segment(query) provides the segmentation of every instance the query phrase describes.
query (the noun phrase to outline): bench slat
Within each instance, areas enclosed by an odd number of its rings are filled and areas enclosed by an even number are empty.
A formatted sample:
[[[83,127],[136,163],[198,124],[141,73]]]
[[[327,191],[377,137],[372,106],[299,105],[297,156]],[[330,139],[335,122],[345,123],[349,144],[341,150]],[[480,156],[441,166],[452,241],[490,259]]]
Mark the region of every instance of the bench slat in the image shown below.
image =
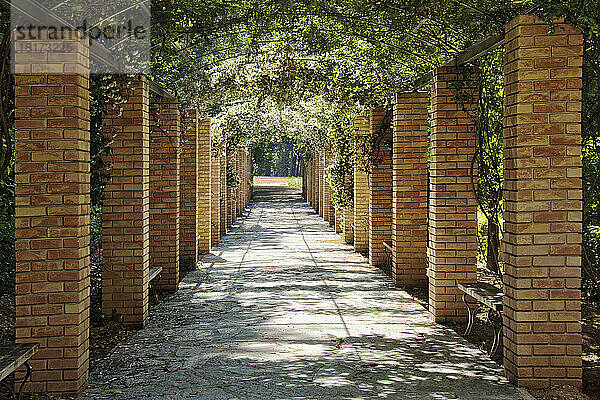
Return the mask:
[[[391,253],[392,251],[392,246],[393,246],[391,241],[383,241],[383,243],[384,247],[388,249]]]
[[[162,267],[158,267],[154,268],[150,268],[149,271],[149,281],[151,281],[155,279],[162,271]]]
[[[31,343],[21,344],[16,344],[0,346],[0,381],[3,380],[31,358],[39,350],[39,344],[35,343]]]
[[[458,285],[459,289],[466,293],[473,298],[496,311],[501,312],[503,308],[503,291],[496,287],[488,283],[482,282],[478,282],[476,283],[459,283]]]

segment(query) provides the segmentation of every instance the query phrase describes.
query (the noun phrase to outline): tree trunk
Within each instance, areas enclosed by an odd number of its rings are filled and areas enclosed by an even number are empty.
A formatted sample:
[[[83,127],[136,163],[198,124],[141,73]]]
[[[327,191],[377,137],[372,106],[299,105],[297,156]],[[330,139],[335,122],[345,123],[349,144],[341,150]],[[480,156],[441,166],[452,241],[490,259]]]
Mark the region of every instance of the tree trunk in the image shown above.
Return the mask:
[[[487,258],[486,263],[489,270],[497,274],[499,271],[498,257],[500,245],[499,232],[499,227],[495,220],[488,219],[487,250]]]

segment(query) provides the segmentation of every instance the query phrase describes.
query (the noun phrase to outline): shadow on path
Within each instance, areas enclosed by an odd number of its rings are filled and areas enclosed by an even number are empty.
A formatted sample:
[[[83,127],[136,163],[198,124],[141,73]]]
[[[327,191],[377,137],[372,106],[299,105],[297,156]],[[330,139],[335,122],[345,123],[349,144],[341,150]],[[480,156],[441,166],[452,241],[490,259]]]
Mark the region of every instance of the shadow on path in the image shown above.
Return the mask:
[[[189,274],[181,284],[180,289],[152,310],[149,325],[122,344],[92,372],[90,387],[83,398],[139,399],[435,399],[521,399],[519,392],[505,380],[499,367],[459,336],[429,320],[425,310],[404,292],[395,288],[377,269],[369,267],[364,258],[351,250],[301,199],[298,189],[283,187],[258,187],[247,215],[203,260],[201,268]]]

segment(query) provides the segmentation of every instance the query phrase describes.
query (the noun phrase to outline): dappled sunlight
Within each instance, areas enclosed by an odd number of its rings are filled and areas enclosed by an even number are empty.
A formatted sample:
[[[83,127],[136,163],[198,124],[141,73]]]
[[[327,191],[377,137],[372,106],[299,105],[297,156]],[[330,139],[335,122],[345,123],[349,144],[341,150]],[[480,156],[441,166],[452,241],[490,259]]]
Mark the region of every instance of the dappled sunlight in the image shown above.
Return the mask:
[[[248,216],[213,252],[204,257],[201,267],[189,274],[181,284],[178,292],[171,295],[153,310],[149,326],[122,345],[93,372],[90,397],[110,393],[113,399],[155,398],[159,393],[178,393],[178,398],[355,399],[372,398],[410,399],[520,399],[518,392],[506,382],[499,367],[463,339],[444,327],[432,323],[424,309],[404,292],[392,286],[381,272],[367,265],[364,258],[337,243],[335,234],[304,205],[296,194],[283,194],[284,202],[265,195]]]

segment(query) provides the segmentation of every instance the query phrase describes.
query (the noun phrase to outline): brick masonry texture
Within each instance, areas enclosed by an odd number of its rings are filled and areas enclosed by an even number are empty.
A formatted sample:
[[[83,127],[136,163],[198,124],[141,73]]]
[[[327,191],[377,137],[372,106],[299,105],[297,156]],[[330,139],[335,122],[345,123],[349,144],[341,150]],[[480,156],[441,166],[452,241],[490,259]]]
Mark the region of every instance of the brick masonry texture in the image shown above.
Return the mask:
[[[476,257],[477,249],[476,232],[477,226],[476,215],[477,205],[473,189],[472,180],[476,185],[476,177],[471,177],[471,163],[475,149],[474,122],[465,108],[474,109],[474,104],[458,104],[456,100],[457,91],[456,82],[461,81],[467,94],[474,94],[475,80],[465,80],[454,67],[444,67],[436,69],[432,82],[431,105],[430,195],[429,212],[429,246],[428,250],[429,268],[429,304],[432,317],[436,322],[463,321],[466,317],[466,309],[462,299],[462,293],[457,286],[459,282],[474,282],[476,278]],[[476,166],[473,173],[477,174]]]
[[[111,163],[110,178],[104,191],[105,197],[102,210],[102,257],[102,308],[105,315],[116,313],[123,316],[123,321],[127,324],[139,328],[145,326],[148,315],[148,272],[150,260],[150,188],[149,167],[150,163],[149,132],[149,91],[147,78],[136,75],[130,86],[131,94],[127,102],[117,109],[109,112],[103,119],[105,137],[111,140],[112,153],[106,156],[105,162]]]
[[[181,260],[191,260],[195,262],[198,258],[198,249],[196,241],[200,228],[198,211],[199,189],[198,180],[200,171],[199,156],[200,146],[198,124],[198,111],[193,109],[182,111],[181,120],[181,135],[180,166],[181,185],[180,188],[180,256]]]
[[[318,192],[319,192],[318,177],[318,152],[315,152],[313,156],[313,161],[312,159],[313,166],[312,171],[313,177],[312,181],[313,189],[313,208],[318,214],[318,201],[319,197]]]
[[[180,253],[179,242],[180,204],[179,194],[180,186],[180,153],[179,149],[180,141],[180,126],[177,100],[164,98],[151,99],[150,104],[151,115],[150,125],[150,267],[162,267],[162,272],[159,284],[159,289],[167,291],[176,291],[179,281],[179,257]]]
[[[47,53],[37,53],[35,62],[28,61],[32,55],[16,52],[15,57],[15,161],[16,202],[15,206],[16,290],[16,341],[20,343],[39,343],[40,349],[31,362],[34,372],[25,390],[39,392],[59,392],[78,393],[87,385],[89,364],[88,349],[89,342],[90,268],[89,248],[90,176],[89,70],[88,65],[89,50],[85,40],[65,40],[66,53],[52,53],[57,59],[78,61],[53,63]]]
[[[225,235],[227,231],[227,196],[226,175],[226,171],[227,159],[223,149],[221,150],[219,158],[220,160],[219,164],[220,174],[220,198],[219,202],[220,210],[220,214],[219,218],[220,222],[220,235],[221,237]]]
[[[310,204],[313,209],[316,207],[315,200],[315,163],[314,159],[310,161],[310,169],[309,173],[310,173],[309,178],[310,184],[309,182],[310,188]]]
[[[348,206],[344,208],[344,225],[343,229],[344,237],[345,242],[349,244],[353,243],[354,237],[353,227],[354,221],[354,210],[352,206]]]
[[[325,175],[324,177],[325,171],[325,155],[327,151],[323,150],[319,152],[318,163],[318,183],[319,191],[318,206],[319,204],[318,210],[320,217],[324,218],[325,214],[324,194],[325,190]]]
[[[235,209],[234,220],[240,215],[241,209],[241,198],[240,193],[241,193],[240,189],[241,181],[241,172],[240,157],[241,153],[239,149],[235,152],[234,163],[234,168],[236,172],[239,179],[239,183],[234,189],[235,205]]]
[[[391,128],[385,135],[384,139],[379,143],[379,147],[376,151],[377,156],[381,161],[370,172],[368,176],[369,180],[369,261],[371,265],[378,266],[384,266],[388,261],[388,256],[382,241],[391,241],[392,209],[392,157],[391,150],[386,144],[391,138],[392,132]],[[380,108],[371,110],[370,125],[371,133],[381,129],[383,123],[386,115],[386,110]]]
[[[235,210],[235,206],[234,191],[228,183],[226,186],[226,192],[227,224],[227,228],[229,228],[233,225]],[[226,167],[227,171],[231,171],[234,167],[234,154],[229,151],[227,153],[227,162]]]
[[[327,169],[330,164],[331,157],[332,155],[330,150],[326,149],[322,154],[323,176],[323,186],[322,201],[323,207],[323,219],[328,222],[332,222],[331,203],[331,189],[327,177]]]
[[[211,149],[211,246],[216,245],[219,241],[221,235],[220,230],[220,186],[221,182],[220,179],[220,159],[217,152],[213,149]]]
[[[200,119],[198,125],[198,140],[199,144],[198,149],[198,162],[199,166],[198,185],[198,234],[197,239],[198,253],[203,255],[210,252],[211,246],[211,165],[211,144],[210,119]]]
[[[428,114],[429,96],[427,92],[398,93],[395,103],[393,125],[393,205],[392,246],[393,250],[392,259],[392,278],[396,285],[426,287],[428,282],[426,273],[427,231],[427,195],[428,173],[427,167],[428,125]]]
[[[367,254],[369,249],[369,181],[368,174],[360,170],[355,164],[354,171],[354,250],[360,253]],[[357,136],[363,136],[369,133],[370,127],[370,121],[368,116],[359,116],[355,118],[354,124]],[[359,152],[358,145],[356,151]]]
[[[502,258],[505,263],[504,288],[504,363],[507,376],[513,383],[528,387],[544,387],[567,384],[581,387],[582,365],[581,355],[582,349],[580,300],[581,272],[582,210],[581,155],[582,36],[569,25],[558,23],[554,34],[547,35],[548,25],[533,16],[519,16],[506,26],[504,164],[505,229]]]

